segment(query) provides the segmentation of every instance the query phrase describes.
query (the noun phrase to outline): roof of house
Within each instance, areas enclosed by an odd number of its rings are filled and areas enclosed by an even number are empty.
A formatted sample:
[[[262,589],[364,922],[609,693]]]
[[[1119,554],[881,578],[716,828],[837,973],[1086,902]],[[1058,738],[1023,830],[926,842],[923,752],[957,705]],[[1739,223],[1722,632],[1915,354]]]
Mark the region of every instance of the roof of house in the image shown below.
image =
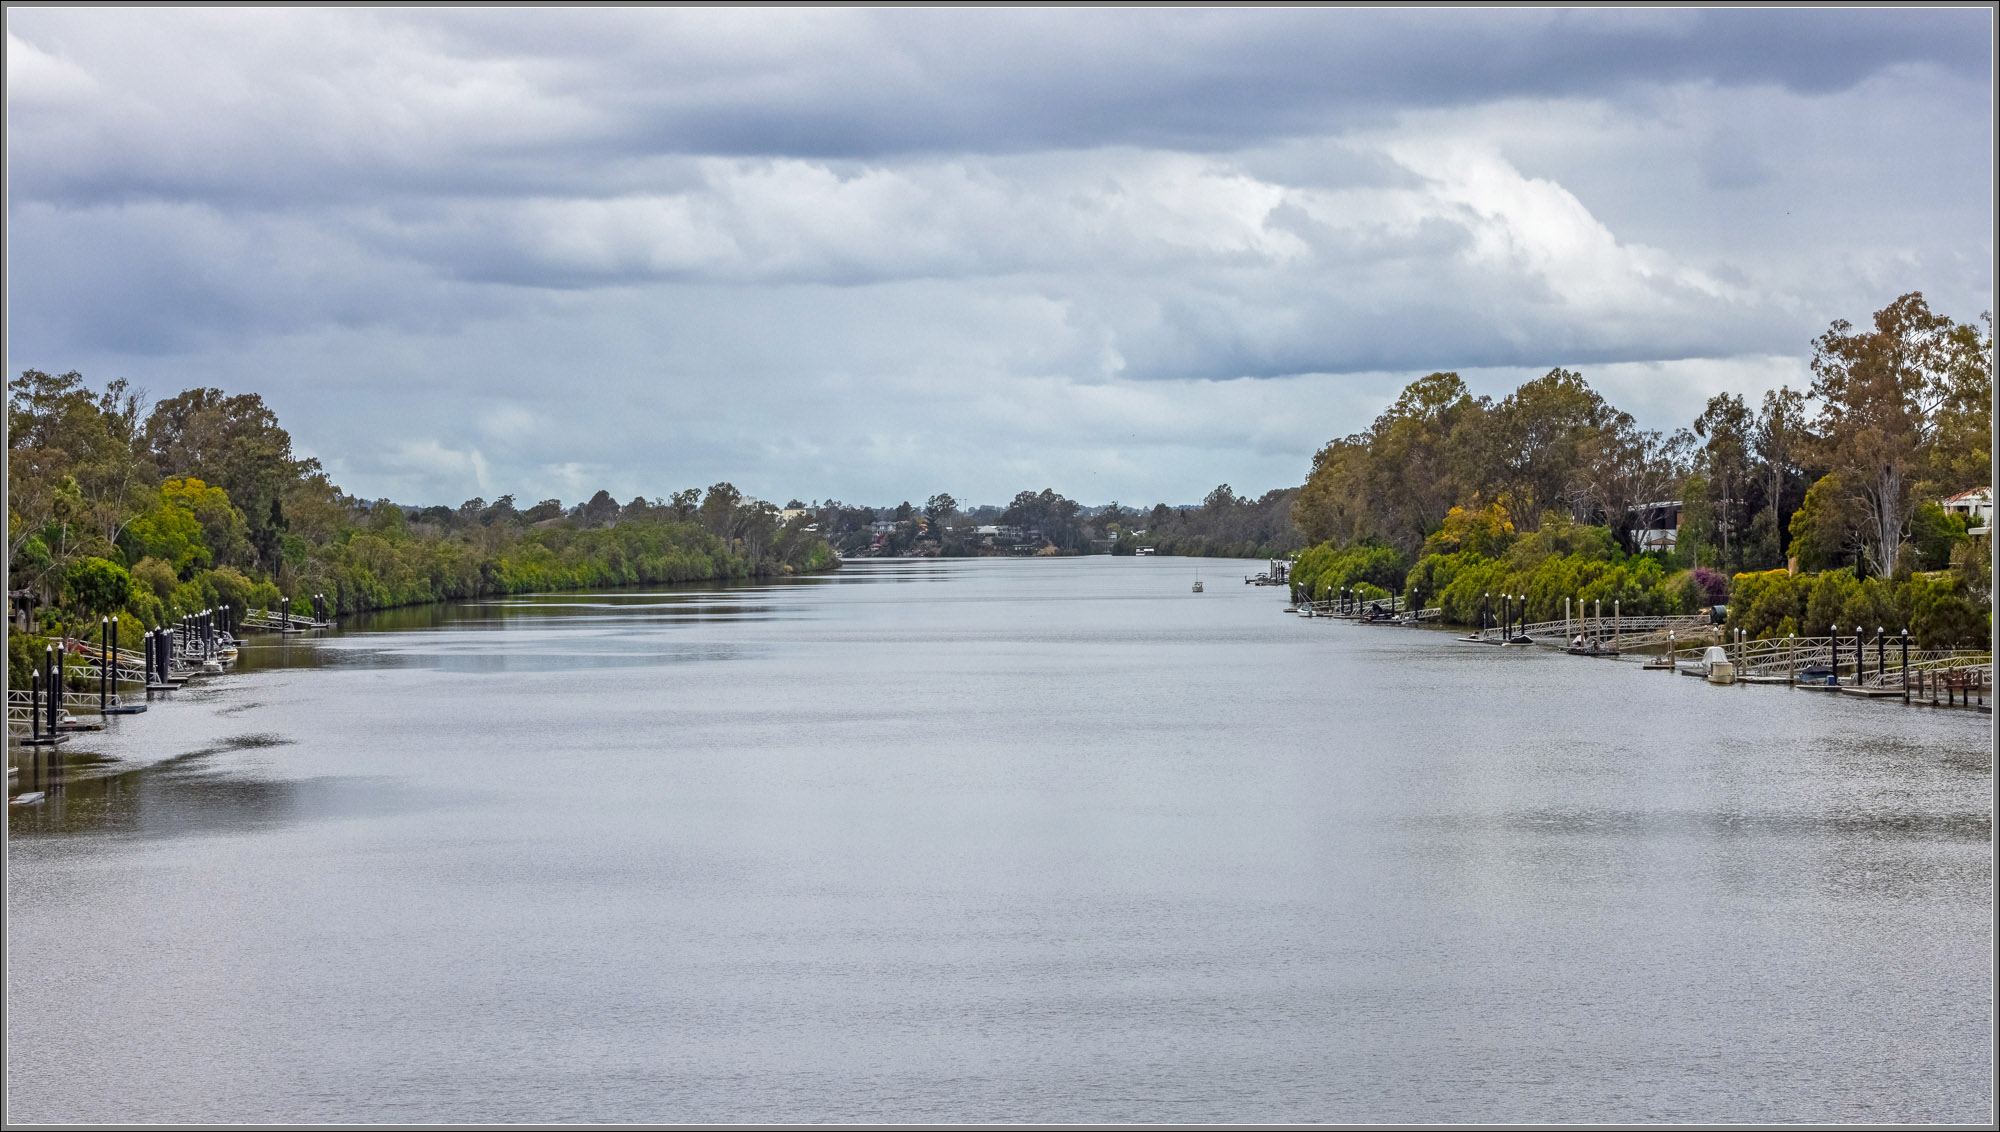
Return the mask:
[[[1944,503],[1987,501],[1991,501],[1991,487],[1976,487],[1950,497],[1943,501]]]

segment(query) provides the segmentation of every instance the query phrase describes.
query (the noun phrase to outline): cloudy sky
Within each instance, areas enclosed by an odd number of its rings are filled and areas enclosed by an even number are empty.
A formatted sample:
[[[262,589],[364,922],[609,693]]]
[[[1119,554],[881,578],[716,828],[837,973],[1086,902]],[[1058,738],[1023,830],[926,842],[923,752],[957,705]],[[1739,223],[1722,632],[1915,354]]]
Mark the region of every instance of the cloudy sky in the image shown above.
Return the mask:
[[[1909,289],[1960,319],[1993,306],[1992,14],[1987,11],[1040,11],[34,10],[7,14],[7,365],[130,379],[161,397],[198,384],[261,393],[348,492],[411,502],[646,494],[727,479],[754,495],[891,503],[943,490],[973,502],[1046,486],[1088,502],[1191,502],[1222,481],[1247,494],[1300,483],[1319,444],[1364,426],[1409,377],[1451,368],[1494,395],[1556,364],[1575,368],[1649,427],[1685,424],[1710,392],[1801,382],[1811,338],[1836,317],[1857,321]]]

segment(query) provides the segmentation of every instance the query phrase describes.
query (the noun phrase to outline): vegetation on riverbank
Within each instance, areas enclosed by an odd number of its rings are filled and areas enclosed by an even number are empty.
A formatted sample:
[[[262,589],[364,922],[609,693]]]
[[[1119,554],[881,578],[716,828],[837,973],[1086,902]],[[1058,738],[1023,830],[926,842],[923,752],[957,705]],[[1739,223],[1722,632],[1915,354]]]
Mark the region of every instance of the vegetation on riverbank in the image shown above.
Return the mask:
[[[1866,329],[1839,321],[1815,341],[1811,389],[1767,392],[1755,411],[1737,394],[1717,394],[1690,427],[1667,434],[1641,429],[1573,372],[1557,368],[1499,400],[1473,397],[1456,373],[1436,373],[1411,384],[1368,430],[1323,447],[1296,502],[1294,520],[1317,544],[1297,557],[1294,590],[1320,599],[1358,582],[1408,594],[1460,624],[1474,620],[1485,593],[1526,595],[1529,620],[1559,619],[1565,596],[1641,614],[1683,612],[1727,602],[1732,624],[1757,635],[1825,633],[1831,624],[1908,629],[1927,645],[1984,643],[1992,618],[1989,552],[1970,538],[1965,517],[1945,513],[1937,500],[1991,484],[1991,325],[1955,324],[1910,293],[1881,310]]]
[[[1150,509],[1130,509],[1115,501],[1101,507],[1087,507],[1050,489],[1019,492],[1006,507],[984,506],[962,509],[950,494],[933,495],[920,507],[907,501],[894,508],[874,509],[831,501],[814,506],[822,530],[844,556],[961,557],[988,554],[1134,554],[1143,546],[1163,555],[1252,558],[1284,556],[1306,545],[1291,517],[1297,488],[1273,490],[1255,499],[1239,496],[1225,483],[1212,490],[1197,507],[1156,504]]]
[[[313,593],[325,593],[340,613],[515,592],[764,576],[833,568],[839,560],[802,515],[786,522],[772,505],[746,498],[728,483],[620,505],[604,492],[570,509],[552,498],[520,511],[510,497],[416,510],[349,497],[332,484],[314,460],[294,458],[290,437],[258,395],[194,389],[150,407],[121,381],[92,392],[77,373],[55,375],[29,370],[9,385],[9,588],[34,610],[39,629],[92,635],[102,616],[116,614],[131,632],[226,602],[239,610],[274,607],[282,598],[303,614]],[[17,633],[9,664],[17,684],[34,642]]]

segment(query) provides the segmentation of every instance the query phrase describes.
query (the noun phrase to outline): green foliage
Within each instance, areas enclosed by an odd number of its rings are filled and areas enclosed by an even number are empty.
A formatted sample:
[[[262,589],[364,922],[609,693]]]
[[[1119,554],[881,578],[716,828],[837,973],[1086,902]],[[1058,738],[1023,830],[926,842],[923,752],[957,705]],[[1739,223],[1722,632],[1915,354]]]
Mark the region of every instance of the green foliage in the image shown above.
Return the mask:
[[[1917,558],[1917,568],[1924,570],[1939,570],[1951,565],[1953,547],[1968,540],[1969,523],[1967,516],[1949,513],[1935,501],[1927,501],[1917,505],[1912,512],[1909,539]]]
[[[166,600],[178,584],[178,576],[173,567],[156,558],[148,557],[140,560],[131,570],[131,576],[150,590],[153,596],[162,601]]]
[[[64,591],[68,605],[87,615],[103,616],[124,608],[131,598],[133,579],[124,568],[103,558],[91,557],[82,560],[71,568]]]
[[[293,459],[289,437],[259,397],[200,388],[163,401],[140,429],[138,400],[118,382],[93,397],[74,373],[56,377],[30,370],[9,387],[15,427],[9,434],[16,489],[9,499],[10,580],[66,603],[37,615],[49,629],[120,613],[136,630],[226,603],[242,611],[274,608],[285,599],[296,612],[309,612],[312,593],[326,592],[342,612],[507,592],[757,576],[836,567],[839,560],[825,540],[726,484],[675,494],[672,505],[636,499],[622,509],[602,490],[567,516],[556,499],[517,512],[511,497],[407,512],[386,500],[372,505],[342,495],[312,460]]]
[[[1291,572],[1292,589],[1295,595],[1309,595],[1311,600],[1322,601],[1334,596],[1344,587],[1365,584],[1385,595],[1401,591],[1409,563],[1399,551],[1376,540],[1371,539],[1345,547],[1325,543],[1301,552],[1294,561]]]
[[[201,523],[192,512],[164,499],[159,499],[126,527],[120,541],[128,560],[150,559],[164,563],[178,574],[193,567],[208,565],[211,560]]]
[[[1520,555],[1493,559],[1469,552],[1426,556],[1410,571],[1408,592],[1426,605],[1438,604],[1446,621],[1458,624],[1476,624],[1483,605],[1494,609],[1502,593],[1525,598],[1527,621],[1554,621],[1565,617],[1565,598],[1572,614],[1601,602],[1607,616],[1617,607],[1626,615],[1656,615],[1689,612],[1685,587],[1670,581],[1661,563],[1652,556],[1626,557],[1613,546],[1603,545],[1609,536],[1591,536],[1578,532],[1560,532],[1553,541],[1582,544],[1574,553],[1555,553],[1545,546]]]
[[[1798,558],[1801,569],[1809,571],[1827,570],[1854,558],[1850,548],[1857,538],[1856,529],[1857,518],[1848,489],[1838,473],[1829,473],[1816,481],[1808,491],[1799,509],[1792,517],[1790,555]]]
[[[24,689],[29,687],[50,643],[49,638],[18,631],[8,632],[8,647],[9,687],[13,689]]]
[[[1516,536],[1515,528],[1504,505],[1497,501],[1472,510],[1456,506],[1449,509],[1439,529],[1425,540],[1423,550],[1426,555],[1464,552],[1485,557],[1497,556],[1511,546]]]
[[[1844,568],[1815,575],[1792,575],[1782,570],[1737,575],[1732,581],[1728,627],[1745,631],[1751,638],[1773,638],[1795,633],[1800,636],[1826,636],[1836,626],[1842,636],[1852,634],[1858,625],[1871,638],[1879,627],[1893,636],[1908,628],[1916,647],[1974,647],[1986,641],[1990,617],[1973,591],[1968,591],[1960,579],[1950,573],[1920,574],[1904,579],[1856,578],[1852,570]]]
[[[181,477],[167,480],[160,490],[161,501],[187,512],[200,526],[202,543],[212,560],[226,562],[240,559],[249,552],[248,531],[244,515],[232,503],[229,496],[222,488],[209,486],[198,478]]]

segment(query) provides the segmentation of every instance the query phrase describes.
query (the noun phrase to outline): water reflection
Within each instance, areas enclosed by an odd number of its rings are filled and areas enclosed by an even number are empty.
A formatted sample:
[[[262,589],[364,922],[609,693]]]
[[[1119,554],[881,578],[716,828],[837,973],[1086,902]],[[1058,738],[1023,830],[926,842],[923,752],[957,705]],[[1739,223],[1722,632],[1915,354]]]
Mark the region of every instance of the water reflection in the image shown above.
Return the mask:
[[[325,634],[254,638],[237,672],[178,691],[24,774],[50,801],[10,812],[8,1114],[37,1121],[1288,1120],[1965,1120],[1991,1116],[1992,896],[1989,720],[1766,688],[1719,688],[1541,651],[1457,647],[1442,636],[1283,617],[1281,593],[1237,585],[1190,595],[1185,560],[859,563],[837,577],[517,598],[356,618]]]
[[[421,807],[409,786],[386,777],[329,776],[301,779],[266,777],[222,762],[229,754],[288,746],[295,740],[268,734],[246,734],[141,767],[83,750],[19,761],[11,795],[42,791],[45,800],[35,805],[9,807],[9,834],[28,838],[53,835],[112,834],[156,838],[223,833],[243,833],[300,822],[411,812]]]

